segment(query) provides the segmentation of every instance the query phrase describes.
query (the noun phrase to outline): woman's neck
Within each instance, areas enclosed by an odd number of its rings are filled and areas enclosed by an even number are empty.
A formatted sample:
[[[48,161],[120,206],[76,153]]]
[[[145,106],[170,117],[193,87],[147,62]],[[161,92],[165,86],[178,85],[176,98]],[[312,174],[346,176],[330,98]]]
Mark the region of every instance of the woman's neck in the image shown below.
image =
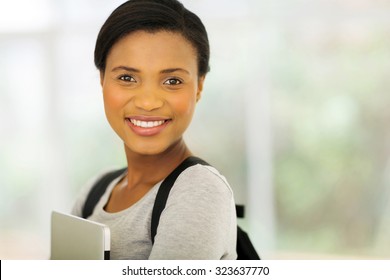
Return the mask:
[[[192,155],[182,138],[177,143],[162,153],[157,155],[144,155],[136,154],[131,151],[125,146],[126,155],[128,167],[128,172],[127,176],[128,182],[128,187],[135,186],[141,184],[149,184],[153,185],[164,179],[168,175],[186,158]]]

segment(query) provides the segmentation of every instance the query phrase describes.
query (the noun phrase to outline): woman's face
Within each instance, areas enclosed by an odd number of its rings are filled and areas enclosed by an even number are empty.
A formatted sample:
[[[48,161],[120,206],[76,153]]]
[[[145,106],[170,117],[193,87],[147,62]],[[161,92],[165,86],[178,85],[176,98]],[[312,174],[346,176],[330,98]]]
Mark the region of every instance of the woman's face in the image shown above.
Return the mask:
[[[189,125],[192,118],[197,101],[200,97],[203,85],[204,77],[198,77],[197,58],[196,51],[188,41],[179,34],[165,31],[153,33],[138,31],[126,36],[115,44],[107,57],[105,73],[101,73],[101,83],[103,92],[105,112],[110,125],[123,141],[129,151],[143,155],[155,155],[163,152],[181,142],[183,133]]]

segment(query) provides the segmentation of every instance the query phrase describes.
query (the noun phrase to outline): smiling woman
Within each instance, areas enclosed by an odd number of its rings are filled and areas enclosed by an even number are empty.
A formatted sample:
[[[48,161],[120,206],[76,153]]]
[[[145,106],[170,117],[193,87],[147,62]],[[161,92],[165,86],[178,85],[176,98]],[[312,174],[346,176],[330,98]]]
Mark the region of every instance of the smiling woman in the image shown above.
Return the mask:
[[[182,163],[193,155],[183,139],[183,135],[190,124],[197,104],[201,96],[206,74],[208,70],[209,50],[207,33],[200,19],[176,0],[156,1],[151,0],[143,1],[131,0],[121,5],[112,13],[103,26],[97,39],[95,51],[95,63],[99,71],[104,101],[104,107],[107,119],[112,128],[123,142],[127,161],[127,169],[112,181],[91,214],[88,219],[109,225],[112,234],[111,255],[114,259],[236,259],[236,220],[233,193],[227,181],[215,168],[199,164],[189,167],[179,175],[170,193],[165,209],[161,215],[156,235],[152,242],[150,225],[154,201],[162,181]],[[83,190],[73,209],[73,214],[83,216],[83,208],[94,182]]]
[[[146,154],[150,155],[163,152],[171,146],[170,152],[176,154],[179,150],[185,152],[182,136],[191,121],[196,102],[200,97],[203,86],[204,76],[198,77],[196,54],[191,44],[180,34],[164,31],[152,33],[144,31],[137,31],[128,35],[115,44],[107,57],[105,71],[101,73],[101,82],[103,90],[106,116],[113,129],[125,143],[126,152],[128,157],[133,157],[137,154]],[[188,156],[188,152],[183,156]]]

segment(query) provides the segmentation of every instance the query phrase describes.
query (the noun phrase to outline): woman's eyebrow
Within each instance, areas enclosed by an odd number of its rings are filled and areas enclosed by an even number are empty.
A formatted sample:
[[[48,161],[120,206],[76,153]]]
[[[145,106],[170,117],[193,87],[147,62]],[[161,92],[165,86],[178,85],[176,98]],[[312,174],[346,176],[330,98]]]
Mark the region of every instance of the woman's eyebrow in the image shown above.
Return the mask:
[[[141,71],[139,69],[127,66],[120,65],[115,67],[111,70],[112,72],[121,71],[126,70],[124,71],[131,72],[140,73]],[[190,72],[187,70],[183,68],[168,68],[160,71],[161,74],[167,74],[177,72],[183,72],[189,75],[190,75]]]
[[[185,69],[181,68],[170,68],[162,70],[159,72],[162,74],[167,74],[175,72],[183,72],[189,75],[190,75],[190,72]]]
[[[124,70],[128,72],[134,72],[138,73],[142,72],[138,69],[132,67],[124,66],[116,66],[118,67],[114,67],[111,71],[113,72],[117,71]]]

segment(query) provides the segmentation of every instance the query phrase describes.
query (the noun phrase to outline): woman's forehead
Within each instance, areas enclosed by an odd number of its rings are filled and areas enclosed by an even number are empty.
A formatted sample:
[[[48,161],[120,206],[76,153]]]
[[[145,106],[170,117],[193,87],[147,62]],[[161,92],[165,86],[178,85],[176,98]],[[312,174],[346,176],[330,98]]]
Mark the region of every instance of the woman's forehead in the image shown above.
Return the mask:
[[[179,33],[166,31],[151,32],[143,31],[138,31],[127,35],[116,43],[112,48],[107,58],[107,67],[111,67],[119,63],[131,64],[132,67],[138,68],[142,68],[146,66],[166,66],[167,63],[174,67],[178,67],[181,65],[188,67],[197,67],[197,58],[196,51],[192,44]]]

